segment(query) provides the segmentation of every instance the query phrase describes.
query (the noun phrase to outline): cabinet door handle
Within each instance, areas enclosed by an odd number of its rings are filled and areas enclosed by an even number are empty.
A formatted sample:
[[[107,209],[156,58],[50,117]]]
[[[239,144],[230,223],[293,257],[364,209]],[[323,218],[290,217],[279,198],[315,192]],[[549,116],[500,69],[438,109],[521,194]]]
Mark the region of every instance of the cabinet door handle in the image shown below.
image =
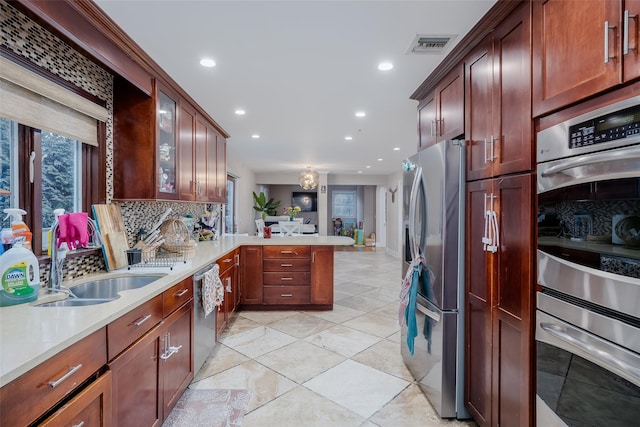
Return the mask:
[[[441,119],[437,120],[437,136],[442,136],[444,132],[443,133],[444,124],[444,120],[443,118],[439,118]]]
[[[49,381],[48,383],[51,388],[54,388],[61,384],[61,383],[67,379],[82,367],[82,364],[79,364],[75,366],[70,368],[68,372],[58,379],[54,381]]]
[[[279,266],[284,267],[293,267],[293,264],[282,264]]]
[[[626,55],[628,54],[630,50],[635,51],[637,48],[637,36],[633,47],[629,47],[629,20],[633,18],[636,22],[636,35],[637,33],[637,21],[638,15],[630,15],[629,10],[625,10],[624,13],[623,37],[623,54]]]
[[[180,297],[184,295],[190,291],[188,289],[184,289],[180,291],[175,294],[176,297]]]
[[[228,259],[225,259],[221,262],[226,263],[232,262],[234,261],[230,258],[226,258]]]
[[[613,26],[609,25],[609,21],[605,21],[604,26],[604,62],[607,63],[611,60],[615,59],[615,54],[614,56],[610,56],[609,51],[609,34],[610,30],[616,29],[616,26],[614,24]]]
[[[84,425],[84,421],[79,422],[81,423],[75,424],[71,427],[83,427]]]
[[[149,314],[145,316],[141,318],[140,319],[132,324],[138,327],[140,326],[151,318],[152,316],[153,315]]]
[[[294,251],[288,250],[281,250],[281,254],[292,254],[293,252]]]
[[[281,281],[290,281],[294,279],[291,277],[283,277],[282,276]]]
[[[431,123],[430,136],[436,136],[437,131],[436,130],[436,121],[434,118],[432,121],[431,119]]]
[[[294,295],[292,294],[281,294],[281,297],[291,297]]]
[[[490,140],[490,159],[489,159],[492,163],[495,159],[494,146],[497,139],[493,136],[495,135],[491,135]]]

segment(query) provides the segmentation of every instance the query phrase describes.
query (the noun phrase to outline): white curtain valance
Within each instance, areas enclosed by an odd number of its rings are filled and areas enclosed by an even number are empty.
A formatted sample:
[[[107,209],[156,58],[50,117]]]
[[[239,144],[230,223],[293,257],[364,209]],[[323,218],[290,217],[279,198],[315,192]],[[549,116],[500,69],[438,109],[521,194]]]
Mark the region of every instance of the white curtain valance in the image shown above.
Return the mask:
[[[0,56],[0,116],[13,120],[31,127],[43,129],[93,145],[98,145],[97,136],[97,120],[105,122],[108,117],[108,110]]]

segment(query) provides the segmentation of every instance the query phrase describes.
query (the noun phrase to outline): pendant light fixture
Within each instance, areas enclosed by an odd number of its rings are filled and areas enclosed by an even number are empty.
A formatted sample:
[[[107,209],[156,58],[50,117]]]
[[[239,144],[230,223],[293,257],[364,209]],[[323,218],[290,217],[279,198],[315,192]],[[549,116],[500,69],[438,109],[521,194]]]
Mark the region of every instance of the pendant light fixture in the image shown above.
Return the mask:
[[[299,178],[299,185],[305,190],[312,190],[316,188],[318,184],[319,174],[309,167],[308,166],[305,170],[300,173]]]

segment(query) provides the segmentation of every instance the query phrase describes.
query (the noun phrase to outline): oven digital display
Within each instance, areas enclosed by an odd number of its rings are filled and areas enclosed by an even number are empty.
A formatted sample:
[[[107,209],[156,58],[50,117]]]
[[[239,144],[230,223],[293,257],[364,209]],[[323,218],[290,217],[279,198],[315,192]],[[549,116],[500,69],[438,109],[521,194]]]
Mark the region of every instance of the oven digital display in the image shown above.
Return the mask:
[[[574,125],[569,128],[569,148],[572,149],[625,138],[635,136],[640,136],[640,104],[617,112],[612,113]]]

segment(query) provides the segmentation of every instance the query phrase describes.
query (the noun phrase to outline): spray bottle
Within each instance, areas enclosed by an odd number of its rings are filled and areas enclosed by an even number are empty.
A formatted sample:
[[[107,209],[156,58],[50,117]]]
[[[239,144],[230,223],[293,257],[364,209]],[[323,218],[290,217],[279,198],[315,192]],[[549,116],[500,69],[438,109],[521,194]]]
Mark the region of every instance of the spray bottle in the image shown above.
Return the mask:
[[[21,209],[12,208],[3,209],[7,216],[5,219],[12,217],[11,227],[13,238],[13,247],[22,247],[31,250],[32,233],[30,231],[27,225],[23,222],[22,218],[27,212]]]

